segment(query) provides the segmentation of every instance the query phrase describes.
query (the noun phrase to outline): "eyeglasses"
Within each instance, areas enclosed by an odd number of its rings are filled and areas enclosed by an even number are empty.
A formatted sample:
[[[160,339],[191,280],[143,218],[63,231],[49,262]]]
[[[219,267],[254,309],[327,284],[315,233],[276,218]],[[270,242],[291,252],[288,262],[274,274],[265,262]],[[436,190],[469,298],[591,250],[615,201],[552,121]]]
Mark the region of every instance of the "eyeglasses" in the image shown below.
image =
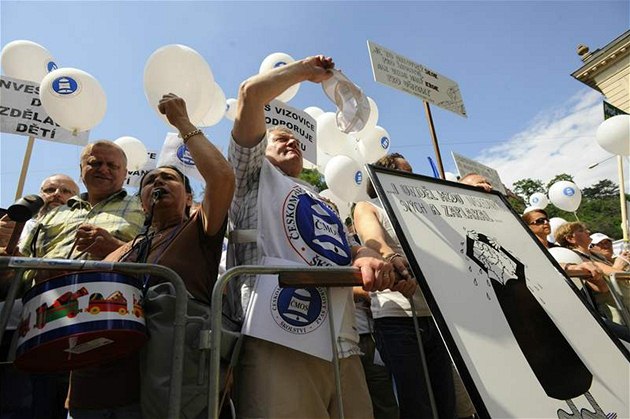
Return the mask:
[[[64,187],[57,187],[59,188],[52,187],[48,187],[43,189],[42,188],[42,192],[46,194],[53,194],[57,192],[57,191],[61,194],[69,195],[74,195],[74,191]]]
[[[546,223],[549,223],[549,219],[545,217],[541,218],[539,218],[529,223],[531,225],[542,225]]]

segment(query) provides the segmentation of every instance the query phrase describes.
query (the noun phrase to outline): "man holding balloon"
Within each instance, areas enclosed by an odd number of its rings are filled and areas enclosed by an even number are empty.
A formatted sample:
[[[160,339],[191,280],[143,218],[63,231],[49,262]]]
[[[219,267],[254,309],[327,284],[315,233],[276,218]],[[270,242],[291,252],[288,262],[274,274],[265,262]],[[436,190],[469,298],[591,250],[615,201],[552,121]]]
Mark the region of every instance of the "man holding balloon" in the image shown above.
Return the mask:
[[[386,289],[393,285],[394,274],[392,265],[383,261],[377,253],[358,245],[346,235],[343,223],[329,206],[295,179],[302,170],[303,162],[299,144],[291,132],[272,128],[267,132],[263,106],[297,83],[304,81],[319,83],[331,77],[334,64],[331,58],[320,55],[305,58],[254,76],[242,83],[239,92],[238,107],[230,145],[229,158],[236,171],[236,193],[229,215],[234,224],[232,243],[235,264],[261,264],[267,256],[305,265],[341,266],[350,265],[360,268],[365,289],[369,291]],[[236,377],[238,417],[338,417],[340,407],[336,402],[332,363],[289,347],[253,337],[246,336]],[[342,379],[343,407],[346,417],[372,417],[372,408],[359,357],[358,336],[353,328],[354,322],[351,288],[347,288],[349,306],[333,308],[339,317],[343,315],[341,330],[337,339]],[[241,323],[255,288],[255,277],[242,277],[230,290],[230,316]],[[324,220],[330,234],[319,234],[315,224]]]

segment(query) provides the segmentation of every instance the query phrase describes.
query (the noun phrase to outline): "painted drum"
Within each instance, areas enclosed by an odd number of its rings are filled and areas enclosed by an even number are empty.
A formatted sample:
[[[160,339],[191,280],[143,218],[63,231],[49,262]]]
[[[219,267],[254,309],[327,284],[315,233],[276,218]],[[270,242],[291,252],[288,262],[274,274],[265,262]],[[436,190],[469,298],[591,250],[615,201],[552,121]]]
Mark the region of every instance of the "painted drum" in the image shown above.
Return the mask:
[[[23,297],[23,308],[18,331],[18,339],[15,363],[18,368],[31,372],[46,372],[65,371],[89,366],[128,355],[138,350],[147,341],[144,313],[141,303],[141,281],[133,277],[113,272],[81,272],[52,278],[33,287]]]

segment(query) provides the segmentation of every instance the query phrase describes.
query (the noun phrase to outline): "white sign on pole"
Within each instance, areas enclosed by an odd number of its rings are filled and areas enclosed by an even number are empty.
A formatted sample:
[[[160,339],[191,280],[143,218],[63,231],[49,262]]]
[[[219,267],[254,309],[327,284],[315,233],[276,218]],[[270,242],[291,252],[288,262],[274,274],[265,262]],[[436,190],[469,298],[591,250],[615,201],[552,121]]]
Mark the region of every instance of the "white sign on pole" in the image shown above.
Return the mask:
[[[502,182],[498,173],[495,169],[491,168],[471,159],[465,157],[452,151],[452,156],[454,160],[460,176],[462,177],[471,173],[476,173],[485,177],[492,185],[494,189],[505,195],[508,194]]]
[[[267,104],[264,109],[265,115],[265,120],[267,128],[278,126],[286,127],[294,133],[296,139],[300,141],[303,158],[314,164],[317,164],[317,147],[316,140],[317,124],[315,119],[302,110],[294,108],[279,100],[274,100]]]
[[[127,176],[124,184],[125,186],[138,187],[140,186],[140,182],[143,176],[150,171],[156,168],[157,160],[157,151],[147,151],[148,159],[144,166],[138,170],[132,171],[127,170]]]
[[[369,41],[368,46],[374,78],[376,81],[405,92],[460,115],[466,117],[466,112],[458,84],[454,81],[428,68],[394,52]]]
[[[27,136],[55,142],[82,145],[86,145],[89,137],[89,131],[82,132],[74,135],[54,122],[48,115],[41,104],[39,97],[39,83],[17,79],[5,76],[0,76],[0,132]]]
[[[580,292],[498,192],[486,193],[476,188],[423,176],[391,171],[369,166],[369,175],[386,210],[456,366],[481,417],[506,418],[630,417],[630,353],[602,324],[599,314],[582,299]]]

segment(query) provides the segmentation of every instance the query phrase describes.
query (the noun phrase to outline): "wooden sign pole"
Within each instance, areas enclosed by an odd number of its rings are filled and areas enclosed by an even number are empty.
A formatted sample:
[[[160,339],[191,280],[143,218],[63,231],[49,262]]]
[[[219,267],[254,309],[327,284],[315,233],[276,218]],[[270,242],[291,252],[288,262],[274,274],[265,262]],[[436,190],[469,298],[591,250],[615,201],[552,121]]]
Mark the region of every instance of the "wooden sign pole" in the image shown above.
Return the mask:
[[[15,199],[16,200],[22,197],[25,180],[29,165],[34,143],[35,138],[33,136],[29,136],[27,146],[24,157],[21,171],[20,176],[18,183],[16,192]]]
[[[439,147],[438,142],[433,123],[432,116],[429,104],[427,101],[423,101],[426,116],[429,127],[433,145],[436,157],[438,168],[439,174],[441,179],[445,179],[445,175],[443,166]]]

